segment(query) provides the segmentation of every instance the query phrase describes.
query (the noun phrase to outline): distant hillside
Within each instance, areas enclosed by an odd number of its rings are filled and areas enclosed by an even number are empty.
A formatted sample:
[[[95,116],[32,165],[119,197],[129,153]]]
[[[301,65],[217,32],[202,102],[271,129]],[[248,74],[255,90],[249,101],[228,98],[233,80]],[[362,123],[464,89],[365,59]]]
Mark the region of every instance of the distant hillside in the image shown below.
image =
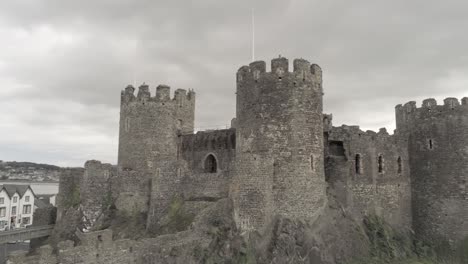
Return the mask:
[[[2,161],[0,159],[0,180],[16,180],[39,181],[58,181],[61,168],[57,166],[46,164],[41,164],[29,162],[18,162],[14,161],[10,162]]]

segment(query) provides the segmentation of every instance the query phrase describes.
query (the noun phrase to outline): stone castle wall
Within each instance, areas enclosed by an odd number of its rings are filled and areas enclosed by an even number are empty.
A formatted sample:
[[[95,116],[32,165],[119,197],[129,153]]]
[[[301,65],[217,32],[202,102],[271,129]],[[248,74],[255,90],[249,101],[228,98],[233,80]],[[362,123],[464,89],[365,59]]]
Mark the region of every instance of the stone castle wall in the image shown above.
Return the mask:
[[[381,216],[389,223],[395,227],[407,229],[411,226],[411,202],[410,175],[408,154],[404,145],[400,144],[396,136],[388,134],[384,128],[377,133],[370,131],[364,132],[356,126],[344,126],[340,127],[334,127],[327,133],[328,143],[325,150],[327,158],[326,163],[327,179],[330,185],[330,189],[346,209],[352,211],[358,220],[365,215],[375,214]]]
[[[463,98],[461,104],[457,98],[447,98],[442,105],[438,105],[435,99],[425,99],[421,107],[417,109],[415,101],[396,106],[397,128],[407,140],[410,160],[413,202],[413,227],[418,237],[427,241],[447,241],[452,244],[468,237],[468,132],[468,98]]]
[[[117,175],[117,167],[110,164],[102,163],[100,161],[90,160],[85,163],[85,169],[81,183],[80,191],[81,209],[83,216],[83,222],[86,229],[92,229],[99,218],[103,216],[104,211],[108,209],[113,202],[112,187],[112,179]]]
[[[79,204],[80,200],[80,193],[82,178],[83,180],[84,169],[80,168],[72,168],[68,169],[63,169],[59,176],[59,192],[57,195],[56,202],[58,210],[57,213],[57,220],[60,221],[66,209]]]
[[[243,186],[242,182],[251,177],[258,177],[258,181],[266,180],[270,182],[259,182],[258,186],[253,185],[232,195],[235,203],[244,204],[245,208],[238,208],[238,224],[251,220],[241,218],[249,213],[241,210],[258,210],[273,211],[269,214],[279,214],[290,217],[309,217],[317,213],[325,202],[325,181],[323,163],[322,89],[322,73],[320,68],[302,59],[294,59],[294,69],[289,72],[289,61],[285,58],[278,58],[271,61],[271,72],[266,72],[266,63],[262,61],[254,62],[247,66],[241,67],[237,73],[236,146],[236,166],[233,185]],[[255,228],[261,227],[263,223],[257,219]],[[267,178],[263,177],[266,171],[274,172]],[[261,161],[261,167],[258,161],[248,161],[254,157]],[[252,201],[252,205],[245,205],[246,200]],[[255,179],[251,179],[250,183],[254,184]],[[271,168],[264,167],[270,163]],[[268,219],[268,214],[267,216],[260,219]],[[271,204],[272,210],[268,209]]]
[[[200,236],[180,239],[191,232],[180,232],[170,237],[163,236],[139,241],[121,240],[112,241],[112,233],[108,230],[85,233],[75,233],[75,229],[90,231],[107,206],[114,205],[118,212],[146,217],[146,231],[151,233],[167,223],[173,201],[177,201],[176,212],[194,216],[220,199],[230,197],[233,204],[233,218],[242,231],[261,230],[276,215],[292,218],[314,218],[326,204],[330,196],[358,220],[370,214],[379,215],[396,228],[414,229],[418,237],[427,240],[452,238],[454,243],[468,236],[468,189],[468,98],[463,98],[461,104],[456,98],[447,98],[441,106],[432,99],[424,100],[422,108],[417,108],[414,102],[396,106],[397,131],[390,136],[384,128],[378,132],[362,131],[356,126],[332,127],[332,116],[323,114],[322,70],[302,59],[295,59],[291,71],[287,58],[279,58],[271,60],[271,71],[267,73],[266,62],[258,61],[240,68],[237,74],[237,107],[232,129],[193,132],[195,92],[178,89],[172,99],[169,86],[159,85],[153,98],[147,85],[140,86],[137,95],[130,85],[121,93],[121,102],[118,166],[92,161],[86,162],[84,170],[65,170],[62,174],[57,201],[58,209],[57,224],[51,237],[54,242],[60,241],[57,254],[53,254],[50,247],[41,247],[36,256],[14,255],[11,263],[145,263],[158,260],[153,254],[156,245],[175,245],[178,250],[186,250],[184,243],[197,244]]]
[[[156,88],[156,95],[152,97],[148,85],[141,85],[135,97],[133,87],[129,86],[122,92],[121,99],[120,127],[118,164],[119,170],[124,172],[121,176],[119,185],[127,189],[125,174],[130,174],[129,183],[134,182],[135,178],[148,188],[142,188],[137,184],[138,193],[131,197],[131,192],[125,191],[117,204],[124,205],[118,210],[127,210],[128,203],[124,202],[129,197],[132,205],[137,203],[139,210],[151,211],[150,216],[163,210],[167,205],[169,193],[161,193],[154,195],[155,191],[160,192],[164,189],[171,193],[171,186],[177,182],[170,168],[166,168],[170,163],[178,159],[178,151],[179,137],[183,134],[193,132],[194,122],[194,115],[195,93],[191,91],[187,92],[181,89],[176,90],[172,99],[169,86],[161,85]],[[150,186],[162,186],[154,191]],[[148,223],[155,222],[149,218]],[[150,206],[140,206],[149,204]],[[168,188],[164,188],[167,184]]]
[[[181,151],[181,156],[187,163],[190,173],[183,179],[182,186],[184,199],[187,201],[213,201],[228,196],[228,188],[231,178],[232,163],[235,158],[235,150],[236,146],[235,135],[235,129],[224,129],[226,130],[206,131],[200,131],[195,134],[191,134],[182,136]],[[212,158],[208,156],[213,156],[216,164],[216,170],[212,171],[208,168],[207,159]]]

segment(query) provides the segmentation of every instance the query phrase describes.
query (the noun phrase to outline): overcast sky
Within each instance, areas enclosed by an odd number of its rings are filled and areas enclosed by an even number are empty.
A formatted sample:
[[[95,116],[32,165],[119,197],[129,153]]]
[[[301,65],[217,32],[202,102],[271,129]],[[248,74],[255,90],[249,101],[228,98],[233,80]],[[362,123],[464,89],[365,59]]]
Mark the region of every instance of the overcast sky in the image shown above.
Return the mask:
[[[349,124],[375,130],[385,126],[391,132],[394,128],[394,106],[414,99],[420,104],[422,99],[432,97],[441,102],[443,98],[468,96],[468,1],[402,0],[386,1],[372,0],[340,1],[288,0],[238,0],[234,1],[208,0],[179,1],[91,0],[70,1],[58,0],[0,0],[0,159],[49,163],[64,166],[82,166],[87,159],[97,159],[116,164],[120,92],[127,84],[147,82],[152,88],[161,83],[170,85],[173,91],[177,88],[194,88],[197,94],[196,127],[210,127],[226,125],[235,115],[235,73],[239,67],[251,62],[251,8],[255,6],[256,34],[256,59],[269,61],[280,54],[292,60],[301,57],[320,65],[324,72],[325,112],[333,113],[334,125]]]

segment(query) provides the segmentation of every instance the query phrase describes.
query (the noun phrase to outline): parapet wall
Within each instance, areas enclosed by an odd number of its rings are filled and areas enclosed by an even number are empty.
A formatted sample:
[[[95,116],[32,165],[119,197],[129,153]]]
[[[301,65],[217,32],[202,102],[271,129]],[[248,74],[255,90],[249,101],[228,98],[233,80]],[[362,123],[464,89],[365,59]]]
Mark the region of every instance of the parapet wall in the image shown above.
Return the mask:
[[[432,98],[426,99],[422,101],[421,107],[417,107],[416,101],[411,101],[404,104],[405,105],[400,104],[395,107],[396,117],[396,124],[398,133],[403,133],[408,132],[409,129],[414,120],[421,120],[435,118],[444,118],[459,114],[465,115],[468,111],[468,97],[461,98],[461,101],[456,98],[451,97],[444,99],[444,100],[442,105],[438,104],[436,100]]]

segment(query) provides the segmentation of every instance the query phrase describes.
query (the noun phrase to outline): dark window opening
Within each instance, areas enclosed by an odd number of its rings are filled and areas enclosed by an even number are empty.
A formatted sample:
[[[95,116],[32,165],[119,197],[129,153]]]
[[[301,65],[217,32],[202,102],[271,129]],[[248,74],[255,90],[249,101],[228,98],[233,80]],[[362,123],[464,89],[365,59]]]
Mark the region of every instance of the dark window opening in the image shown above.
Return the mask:
[[[330,155],[335,156],[345,156],[345,152],[343,142],[341,141],[330,141],[329,144],[329,151]]]
[[[397,160],[398,168],[398,173],[402,173],[402,160],[400,156],[399,156]]]
[[[98,235],[97,238],[99,242],[100,242],[104,241],[102,239],[102,235]]]
[[[383,172],[383,156],[381,155],[379,155],[378,160],[378,172],[381,173]]]
[[[433,140],[431,139],[428,140],[428,145],[429,149],[431,149],[432,151],[433,147]]]
[[[211,154],[210,155],[209,154],[205,160],[204,167],[206,173],[216,173],[217,171],[217,162],[215,157]]]
[[[313,172],[315,170],[314,161],[314,157],[315,156],[311,155],[311,168]]]
[[[355,159],[355,170],[356,174],[361,174],[361,156],[360,154],[356,154]]]

